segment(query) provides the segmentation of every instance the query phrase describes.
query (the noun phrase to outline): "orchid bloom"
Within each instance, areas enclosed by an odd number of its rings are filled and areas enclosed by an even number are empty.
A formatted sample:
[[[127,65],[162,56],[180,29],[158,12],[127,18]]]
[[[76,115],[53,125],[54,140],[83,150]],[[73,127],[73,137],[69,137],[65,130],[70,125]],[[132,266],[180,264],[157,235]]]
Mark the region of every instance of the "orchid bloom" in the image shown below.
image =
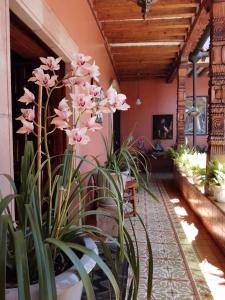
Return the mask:
[[[117,94],[117,91],[111,86],[107,91],[106,95],[110,106],[112,111],[115,112],[117,110],[126,110],[130,107],[126,102],[126,96],[123,94]]]
[[[55,125],[55,127],[59,129],[64,130],[64,129],[69,127],[69,124],[65,121],[66,120],[60,117],[56,117],[52,119],[51,124],[54,125]]]
[[[107,113],[105,114],[112,113],[112,110],[107,99],[103,99],[105,100],[102,100],[96,103],[95,110],[96,112]]]
[[[20,121],[24,120],[33,121],[35,117],[35,111],[33,106],[33,109],[21,109],[22,115],[15,119],[18,120],[22,120]]]
[[[74,55],[74,59],[71,63],[71,66],[75,69],[82,67],[89,61],[90,61],[91,57],[89,56],[87,56],[81,53],[78,53]]]
[[[67,105],[68,100],[65,98],[64,98],[59,102],[58,109],[62,111],[69,110],[70,110],[70,108],[68,104]]]
[[[78,109],[76,110],[82,111],[86,110],[88,111],[92,110],[95,105],[96,104],[92,102],[90,96],[88,96],[84,94],[80,94],[76,95],[74,94],[70,94],[70,95],[73,100],[73,108]]]
[[[65,87],[69,87],[72,88],[70,87],[77,85],[75,84],[79,84],[79,80],[75,77],[71,77],[67,79],[64,79],[63,81],[63,85],[64,83]]]
[[[103,129],[102,128],[102,126],[100,124],[96,123],[96,116],[93,116],[95,117],[91,117],[90,120],[89,118],[85,124],[85,127],[89,130],[95,132],[97,130]]]
[[[87,144],[90,140],[90,138],[86,135],[87,129],[88,128],[77,128],[70,130],[66,130],[66,133],[69,138],[69,143],[70,145],[83,144]]]
[[[24,119],[21,120],[21,121],[23,125],[18,131],[17,129],[17,133],[22,134],[27,134],[31,133],[34,129],[34,126],[32,122],[27,121]]]
[[[45,74],[41,68],[37,68],[32,72],[33,76],[27,81],[32,81],[36,83],[38,85],[44,86],[47,89],[55,85],[55,81],[57,80],[57,76],[56,75],[50,76],[49,74]]]
[[[126,111],[127,110],[130,108],[130,105],[126,103],[126,96],[123,94],[118,94],[116,98],[115,107],[118,110]]]
[[[95,61],[92,65],[88,64],[84,66],[85,70],[89,73],[86,75],[88,75],[92,78],[98,82],[99,82],[98,76],[100,75],[99,68],[95,63]]]
[[[89,85],[88,90],[89,95],[92,97],[97,98],[101,98],[102,96],[101,91],[102,93],[102,88],[100,86],[94,85]]]
[[[33,93],[26,88],[24,86],[24,95],[21,97],[20,97],[18,101],[26,104],[27,106],[30,102],[31,104],[35,99],[35,97]]]
[[[59,102],[58,109],[54,109],[55,112],[57,116],[61,118],[63,120],[68,122],[69,120],[69,118],[72,114],[71,110],[70,109],[70,108],[67,103],[69,101],[64,98]]]
[[[55,59],[54,57],[50,57],[44,58],[45,57],[40,57],[40,59],[43,64],[43,65],[40,66],[41,69],[46,70],[55,71],[60,69],[60,67],[59,62],[60,62],[62,58],[60,57],[59,57]]]

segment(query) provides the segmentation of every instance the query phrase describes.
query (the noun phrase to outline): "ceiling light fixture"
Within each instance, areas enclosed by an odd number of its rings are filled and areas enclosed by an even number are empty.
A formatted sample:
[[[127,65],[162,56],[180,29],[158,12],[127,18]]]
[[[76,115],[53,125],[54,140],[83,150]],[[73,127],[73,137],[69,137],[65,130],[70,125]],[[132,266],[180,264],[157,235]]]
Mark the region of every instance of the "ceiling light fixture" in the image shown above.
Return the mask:
[[[137,5],[141,7],[142,16],[144,20],[147,18],[147,15],[150,9],[150,5],[156,2],[158,0],[136,0]]]
[[[141,105],[142,103],[142,101],[139,95],[139,84],[140,74],[137,74],[137,94],[136,105]]]

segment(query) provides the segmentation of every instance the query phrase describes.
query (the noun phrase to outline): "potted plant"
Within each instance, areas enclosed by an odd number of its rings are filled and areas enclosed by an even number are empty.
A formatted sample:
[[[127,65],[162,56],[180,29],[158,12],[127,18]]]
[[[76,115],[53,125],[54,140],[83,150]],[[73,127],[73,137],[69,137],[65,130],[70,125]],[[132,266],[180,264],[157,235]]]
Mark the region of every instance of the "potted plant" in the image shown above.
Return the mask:
[[[96,263],[100,266],[110,280],[116,295],[116,300],[120,298],[117,276],[117,266],[124,258],[128,261],[134,276],[129,291],[129,299],[136,299],[139,282],[139,258],[135,257],[135,248],[125,228],[122,213],[116,218],[119,233],[116,242],[118,246],[118,260],[114,263],[105,246],[104,251],[110,262],[110,268],[97,254],[97,247],[88,236],[93,236],[101,241],[106,235],[102,230],[95,226],[87,226],[83,221],[87,215],[96,214],[96,211],[85,211],[83,203],[87,195],[85,185],[88,177],[97,170],[106,176],[110,183],[116,185],[108,172],[100,167],[98,163],[94,165],[91,161],[92,168],[91,172],[81,173],[81,165],[88,162],[87,157],[79,157],[79,164],[76,155],[76,147],[80,144],[86,145],[90,140],[88,132],[100,130],[100,125],[95,123],[95,116],[96,112],[110,113],[118,109],[126,110],[130,107],[126,103],[126,95],[118,94],[111,86],[104,97],[100,87],[86,82],[86,78],[91,77],[98,81],[99,71],[95,63],[91,64],[90,57],[82,54],[77,54],[71,64],[72,70],[62,78],[58,77],[57,72],[60,67],[60,58],[54,59],[53,57],[41,58],[42,65],[33,71],[33,76],[28,80],[38,85],[38,96],[36,100],[33,93],[25,88],[25,94],[18,100],[29,107],[21,110],[22,115],[17,118],[22,123],[22,127],[18,130],[18,134],[25,134],[25,145],[24,154],[21,161],[20,188],[16,187],[12,179],[8,175],[2,174],[11,184],[14,193],[4,196],[0,195],[0,246],[1,250],[0,267],[1,272],[0,281],[0,299],[36,300],[75,299],[80,299],[81,292],[76,289],[84,287],[89,300],[95,300],[94,290],[88,274]],[[64,131],[68,138],[68,147],[62,157],[62,162],[58,165],[53,164],[55,157],[50,154],[48,139],[58,129]],[[70,99],[62,99],[54,110],[54,114],[49,114],[50,103],[54,103],[54,90],[67,87],[71,88]],[[150,243],[147,232],[145,231],[149,246],[149,282],[148,295],[150,295],[152,267]],[[118,204],[118,211],[122,210],[121,194],[118,192],[113,194]],[[37,137],[37,151],[34,151],[33,142],[28,139],[31,133]],[[9,208],[10,201],[15,201],[16,217]],[[90,117],[84,124],[82,118],[83,114],[90,114]],[[72,123],[72,106],[76,111]]]
[[[225,202],[225,165],[216,160],[212,160],[214,161],[209,162],[207,167],[206,176],[206,182],[211,190],[215,199],[219,202]]]
[[[206,174],[206,169],[203,167],[198,166],[200,165],[194,165],[193,167],[192,165],[191,171],[192,169],[193,179],[194,183],[198,185],[202,185],[204,183]]]
[[[103,140],[107,154],[107,158],[103,167],[110,172],[111,176],[116,182],[122,196],[125,189],[127,180],[131,179],[136,181],[138,186],[144,189],[152,195],[148,187],[149,177],[148,164],[145,157],[140,150],[135,147],[136,141],[132,141],[131,135],[129,135],[122,143],[118,150],[114,151],[113,146],[113,136],[110,143],[104,137]],[[99,198],[101,199],[98,203],[102,206],[116,207],[116,203],[111,195],[115,189],[114,185],[111,185],[106,178],[99,173],[97,178],[98,182],[98,186],[101,186],[102,188],[99,192]],[[144,177],[140,170],[144,170]]]

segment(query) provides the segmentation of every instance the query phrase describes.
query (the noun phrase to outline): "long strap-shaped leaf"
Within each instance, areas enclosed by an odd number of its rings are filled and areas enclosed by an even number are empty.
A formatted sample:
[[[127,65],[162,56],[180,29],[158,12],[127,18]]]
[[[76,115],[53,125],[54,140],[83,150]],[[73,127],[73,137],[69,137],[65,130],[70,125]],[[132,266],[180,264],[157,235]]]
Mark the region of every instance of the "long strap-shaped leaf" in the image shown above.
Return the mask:
[[[76,269],[76,270],[81,278],[82,281],[85,289],[86,291],[87,299],[90,300],[96,300],[96,298],[94,292],[93,287],[91,283],[90,279],[83,265],[78,257],[71,249],[68,245],[68,244],[61,241],[53,238],[50,238],[45,241],[55,246],[65,253],[66,255],[71,261]]]
[[[113,286],[116,297],[116,299],[119,299],[120,295],[119,287],[115,278],[113,274],[109,268],[105,263],[96,253],[89,249],[81,245],[73,243],[67,243],[67,245],[71,248],[79,251],[85,254],[93,259],[99,266],[108,278]]]
[[[38,221],[37,212],[32,207],[29,203],[28,205],[27,203],[26,208],[31,228],[34,241],[36,257],[38,270],[39,280],[39,299],[42,300],[44,299],[49,300],[56,300],[56,290],[55,281],[51,279],[55,277],[55,276],[51,266],[51,263],[49,261],[49,256],[45,247],[42,237]]]
[[[4,216],[0,216],[0,247],[1,251],[0,260],[0,268],[1,272],[0,279],[0,300],[5,300],[5,291],[6,273],[6,257],[7,243],[7,239],[8,221],[8,216],[6,215],[2,215]]]
[[[18,299],[21,300],[31,300],[30,291],[29,272],[28,263],[26,247],[25,239],[22,231],[20,230],[13,233],[15,248],[16,267],[17,273],[18,294]]]
[[[17,197],[18,195],[11,194],[9,195],[8,195],[0,200],[0,215],[2,215],[2,214],[6,208],[7,208],[11,201]]]

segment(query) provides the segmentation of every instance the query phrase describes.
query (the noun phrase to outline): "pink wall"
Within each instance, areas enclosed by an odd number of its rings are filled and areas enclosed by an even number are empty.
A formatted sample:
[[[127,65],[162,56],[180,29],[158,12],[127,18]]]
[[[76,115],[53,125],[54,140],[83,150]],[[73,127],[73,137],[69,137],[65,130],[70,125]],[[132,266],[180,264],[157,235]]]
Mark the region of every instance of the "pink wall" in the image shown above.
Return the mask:
[[[132,107],[128,112],[122,114],[122,138],[126,137],[133,129],[133,134],[134,138],[144,136],[152,142],[152,115],[157,114],[173,114],[173,140],[161,140],[161,144],[166,148],[176,144],[176,111],[177,87],[176,80],[169,84],[164,81],[166,80],[142,80],[137,83],[137,81],[125,81],[121,82],[121,89],[123,93],[127,94],[128,102]],[[206,76],[198,78],[198,82],[197,93],[200,97],[208,94],[208,79]],[[192,78],[187,78],[187,96],[192,96]],[[198,137],[196,143],[202,146],[206,145],[206,136],[202,137]],[[138,107],[135,103],[137,98],[138,89],[139,91],[139,95],[142,100],[142,104]]]
[[[54,13],[59,19],[72,38],[78,46],[80,52],[90,55],[95,61],[100,68],[101,75],[100,78],[100,84],[104,89],[104,90],[108,88],[115,76],[111,63],[104,45],[104,42],[95,20],[93,16],[87,1],[81,0],[68,0],[64,1],[60,0],[46,0]],[[105,154],[102,141],[99,133],[91,135],[91,142],[87,145],[81,147],[81,154],[87,154],[99,156],[103,162],[105,158]],[[100,132],[105,135],[108,135],[110,131],[110,115],[104,115],[104,129]]]

